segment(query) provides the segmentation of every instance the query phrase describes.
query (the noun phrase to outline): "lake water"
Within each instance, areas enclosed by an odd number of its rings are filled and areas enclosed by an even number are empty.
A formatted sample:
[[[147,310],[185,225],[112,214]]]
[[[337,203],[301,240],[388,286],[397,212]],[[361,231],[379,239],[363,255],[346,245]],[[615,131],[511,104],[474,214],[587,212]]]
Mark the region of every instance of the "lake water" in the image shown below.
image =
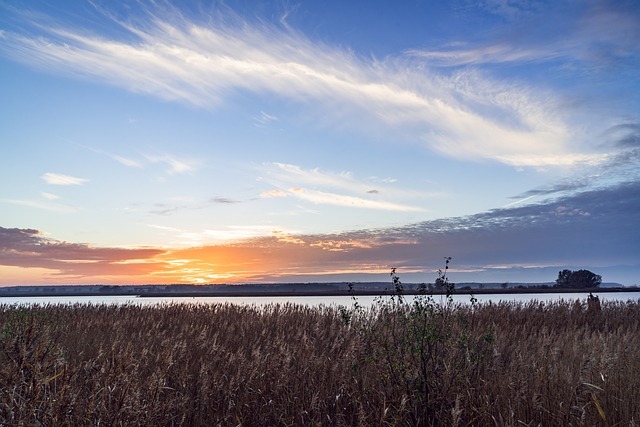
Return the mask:
[[[0,305],[65,304],[96,304],[119,305],[128,304],[151,305],[180,303],[189,304],[204,304],[227,303],[262,306],[277,303],[281,304],[290,303],[314,306],[325,305],[340,305],[349,307],[353,305],[353,299],[348,296],[300,296],[286,297],[282,296],[266,297],[247,297],[243,296],[229,297],[177,297],[145,298],[130,296],[77,296],[61,297],[0,297]],[[507,301],[526,302],[534,300],[548,302],[563,300],[567,301],[584,300],[588,297],[589,293],[558,294],[554,293],[540,293],[538,294],[487,294],[475,296],[479,303]],[[640,301],[640,292],[605,292],[596,294],[603,301]],[[379,297],[369,296],[357,296],[357,302],[364,307],[371,307]],[[470,303],[470,295],[454,295],[453,300],[457,303]],[[435,302],[446,302],[445,296],[434,296]],[[410,302],[413,297],[407,295],[406,300]],[[390,297],[381,297],[386,299]]]

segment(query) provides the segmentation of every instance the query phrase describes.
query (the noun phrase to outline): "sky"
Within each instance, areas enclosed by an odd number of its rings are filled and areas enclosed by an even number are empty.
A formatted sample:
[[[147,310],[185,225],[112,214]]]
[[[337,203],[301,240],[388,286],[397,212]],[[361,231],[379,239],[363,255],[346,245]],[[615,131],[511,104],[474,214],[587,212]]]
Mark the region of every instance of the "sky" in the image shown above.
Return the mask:
[[[553,282],[561,269],[590,269],[608,282],[640,285],[640,3],[633,0],[536,1],[532,0],[369,1],[89,1],[67,2],[0,0],[0,286],[35,284],[224,283],[386,281],[393,266],[403,281],[431,283],[449,255],[451,282]]]

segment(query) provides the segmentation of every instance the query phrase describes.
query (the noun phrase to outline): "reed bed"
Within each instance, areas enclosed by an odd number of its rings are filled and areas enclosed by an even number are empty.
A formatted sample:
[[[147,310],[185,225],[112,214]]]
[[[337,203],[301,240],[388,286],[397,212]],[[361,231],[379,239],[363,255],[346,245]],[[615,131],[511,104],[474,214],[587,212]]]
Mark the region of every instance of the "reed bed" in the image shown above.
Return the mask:
[[[371,310],[283,305],[260,307],[225,304],[142,306],[134,305],[0,306],[0,425],[310,426],[493,425],[497,426],[536,425],[639,425],[640,412],[640,303],[605,302],[596,310],[585,303],[509,303],[457,306],[439,305],[428,300],[418,307],[396,302],[382,302]]]

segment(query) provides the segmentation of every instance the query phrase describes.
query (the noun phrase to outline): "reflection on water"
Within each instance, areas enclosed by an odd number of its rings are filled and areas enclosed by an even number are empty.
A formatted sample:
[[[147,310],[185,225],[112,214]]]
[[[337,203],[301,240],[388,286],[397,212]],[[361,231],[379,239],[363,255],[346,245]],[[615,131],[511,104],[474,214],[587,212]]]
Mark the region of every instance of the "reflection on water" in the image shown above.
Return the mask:
[[[118,305],[129,304],[150,305],[175,303],[198,304],[229,303],[261,306],[268,304],[277,303],[281,304],[290,303],[313,306],[326,305],[336,305],[351,306],[354,301],[350,296],[300,296],[248,297],[244,296],[230,297],[181,297],[141,298],[129,296],[74,296],[60,297],[0,297],[0,304],[11,305],[15,304],[24,305],[37,304],[41,305],[52,304],[114,304]],[[586,300],[589,293],[558,294],[552,293],[541,293],[537,294],[492,294],[474,295],[479,303],[491,302],[496,303],[502,301],[526,302],[534,300],[545,302],[550,302],[562,300],[573,301],[577,299]],[[631,300],[636,301],[640,299],[640,292],[604,292],[600,293],[596,292],[601,301],[624,301]],[[358,296],[357,301],[362,307],[370,307],[380,298],[386,299],[390,297]],[[453,300],[457,303],[470,303],[470,295],[454,295]],[[434,296],[435,302],[446,302],[445,296]],[[406,296],[406,302],[412,302],[413,296]]]

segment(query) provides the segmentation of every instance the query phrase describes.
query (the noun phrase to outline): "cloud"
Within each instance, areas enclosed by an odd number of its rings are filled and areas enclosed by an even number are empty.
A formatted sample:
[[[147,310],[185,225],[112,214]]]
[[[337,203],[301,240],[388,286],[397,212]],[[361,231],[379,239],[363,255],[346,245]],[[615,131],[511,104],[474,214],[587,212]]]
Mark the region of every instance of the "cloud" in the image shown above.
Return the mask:
[[[640,149],[640,123],[632,122],[626,122],[612,126],[605,130],[603,136],[607,144],[624,149]]]
[[[512,199],[521,199],[525,198],[528,199],[535,196],[547,196],[557,194],[565,194],[574,193],[580,190],[583,190],[592,185],[592,180],[580,177],[576,178],[565,179],[560,182],[545,186],[532,189],[518,195],[512,197]]]
[[[385,178],[381,178],[374,176],[369,179],[373,182],[378,182],[388,184],[396,183],[398,179],[390,177]]]
[[[54,185],[82,185],[88,181],[87,179],[74,177],[55,173],[44,173],[41,177],[47,184]]]
[[[168,166],[167,173],[171,175],[186,173],[190,173],[194,172],[198,169],[201,162],[196,160],[191,160],[179,159],[171,155],[165,154],[166,155],[158,156],[150,155],[146,156],[147,160],[152,163],[163,163]]]
[[[401,227],[363,230],[327,235],[302,235],[277,227],[265,225],[211,229],[193,233],[160,226],[156,228],[178,233],[187,247],[170,249],[144,248],[95,248],[85,244],[63,242],[48,238],[36,229],[0,228],[0,265],[51,270],[54,275],[95,283],[100,278],[166,283],[225,281],[284,281],[337,280],[388,280],[388,270],[395,266],[405,280],[431,281],[444,256],[452,256],[457,282],[468,276],[472,280],[501,277],[528,277],[535,269],[537,280],[553,280],[559,268],[586,268],[599,273],[603,270],[610,272],[604,279],[632,284],[640,270],[637,255],[640,251],[640,230],[637,226],[637,217],[640,210],[640,182],[630,182],[610,188],[586,191],[541,203],[494,210],[474,215],[421,222]]]
[[[265,127],[271,123],[279,121],[278,117],[268,114],[261,110],[260,114],[253,119],[256,127]]]
[[[534,195],[528,195],[530,196],[522,197],[523,196],[511,197],[514,199],[519,199],[515,201],[503,206],[503,208],[509,208],[526,202],[534,198],[536,196]]]
[[[416,207],[394,203],[367,199],[357,197],[325,192],[301,189],[302,188],[291,188],[288,193],[300,199],[316,204],[325,204],[337,206],[356,208],[377,209],[383,210],[408,212],[415,211],[422,211],[423,209]]]
[[[596,270],[607,266],[624,265],[633,266],[640,271],[636,255],[640,250],[640,229],[635,226],[640,208],[640,182],[631,182],[608,188],[585,191],[537,204],[499,209],[469,216],[426,221],[403,227],[363,230],[327,236],[296,236],[311,248],[322,249],[314,256],[329,269],[349,269],[356,265],[373,264],[398,267],[401,272],[422,272],[423,278],[438,267],[437,262],[445,255],[453,255],[456,268],[462,271],[475,271],[475,276],[470,273],[465,277],[494,277],[491,266],[500,265],[509,266],[511,272],[521,268],[540,269],[541,273],[553,275],[555,267],[572,266]],[[339,258],[332,258],[333,253],[340,254]],[[367,277],[365,272],[359,277]]]
[[[143,168],[144,166],[142,163],[136,160],[111,153],[103,150],[90,147],[85,147],[96,153],[110,158],[125,166],[133,168]]]
[[[537,11],[541,6],[537,1],[523,0],[485,0],[476,2],[477,7],[483,8],[491,13],[511,19]]]
[[[24,206],[54,212],[65,213],[69,212],[73,212],[77,209],[74,207],[69,205],[57,203],[45,202],[39,200],[17,199],[2,199],[1,202]]]
[[[304,245],[306,244],[305,240],[301,239],[302,238],[295,237],[288,233],[281,230],[275,230],[271,233],[277,240],[280,243],[285,243],[299,245]]]
[[[241,201],[230,199],[222,197],[213,197],[215,198],[211,198],[210,201],[211,203],[222,204],[233,204],[242,203]]]
[[[155,203],[153,208],[148,212],[152,214],[165,216],[170,215],[182,209],[190,208],[186,205],[180,205],[161,203]]]
[[[40,192],[41,196],[45,201],[40,200],[20,199],[0,199],[0,202],[24,206],[54,212],[64,213],[76,211],[76,207],[68,204],[59,203],[60,196],[46,192]]]
[[[371,190],[371,183],[357,180],[350,172],[328,172],[317,169],[304,169],[296,165],[280,163],[265,164],[261,170],[265,175],[261,179],[281,188],[260,193],[262,198],[268,198],[292,196],[304,201],[320,205],[331,205],[335,206],[409,212],[414,211],[421,211],[424,209],[391,200],[384,200],[380,198],[381,190]],[[437,195],[404,190],[387,186],[384,189],[384,194],[396,198],[417,198],[432,197]],[[361,196],[370,195],[369,199]]]
[[[183,230],[173,227],[159,225],[153,224],[145,224],[149,227],[165,231],[179,232],[183,231]]]
[[[618,186],[640,181],[640,170],[637,166],[640,161],[640,125],[634,122],[625,122],[607,128],[600,137],[601,148],[611,153],[603,157],[603,161],[597,164],[592,164],[568,177],[551,184],[537,187],[512,197],[512,199],[528,199],[532,197],[565,197],[581,193],[589,189],[595,189],[618,188]]]
[[[437,196],[439,193],[433,193],[419,192],[398,188],[396,184],[397,180],[393,179],[389,179],[381,181],[374,178],[367,180],[358,180],[351,172],[347,171],[336,172],[332,171],[324,171],[318,168],[310,169],[305,169],[297,165],[274,162],[275,163],[264,164],[260,171],[264,173],[262,179],[275,185],[282,188],[299,187],[310,187],[315,189],[319,188],[339,190],[355,194],[363,194],[369,192],[372,186],[372,182],[383,182],[383,186],[378,185],[378,190],[387,193],[392,193],[399,197],[430,197]]]
[[[502,32],[494,35],[491,39],[473,43],[461,43],[438,50],[413,49],[406,51],[410,55],[421,58],[436,66],[455,67],[464,65],[553,63],[580,63],[582,67],[600,68],[615,65],[624,67],[626,59],[636,56],[640,53],[640,14],[637,6],[631,3],[596,0],[590,2],[574,3],[553,2],[534,6],[530,2],[489,1],[478,3],[479,7],[509,18],[512,25]]]
[[[311,244],[312,247],[318,247],[322,249],[327,251],[338,252],[347,252],[352,250],[355,248],[365,249],[369,249],[372,247],[366,241],[352,240],[332,240],[323,240],[317,241]]]
[[[41,192],[42,197],[50,201],[56,200],[60,198],[61,197],[54,194],[45,192]]]
[[[131,276],[162,270],[162,265],[154,257],[163,254],[163,250],[147,248],[135,249],[111,248],[95,248],[85,244],[63,242],[45,237],[42,232],[32,229],[6,228],[0,226],[0,265],[27,268],[43,268],[51,270],[53,275],[84,277],[92,280],[101,276]]]
[[[225,197],[212,197],[203,201],[195,201],[188,197],[175,197],[170,199],[170,203],[154,203],[148,211],[149,213],[157,215],[167,216],[183,210],[199,210],[215,204],[222,205],[230,205],[242,203],[245,203],[245,201],[227,198]]]
[[[493,31],[472,33],[465,39],[436,48],[408,49],[406,54],[422,61],[426,66],[454,77],[442,81],[453,86],[449,92],[461,98],[461,104],[481,116],[488,117],[506,127],[514,126],[517,130],[528,129],[535,133],[542,145],[514,136],[518,143],[514,152],[494,150],[486,144],[480,144],[477,153],[465,145],[448,144],[440,151],[453,157],[452,148],[482,158],[492,158],[517,167],[562,165],[587,167],[611,165],[613,156],[620,157],[621,146],[603,146],[597,135],[610,123],[628,115],[635,104],[629,82],[638,81],[638,59],[640,55],[640,8],[633,2],[618,2],[603,0],[584,2],[519,2],[491,0],[477,3],[478,7],[507,18],[503,25],[493,27]],[[485,23],[494,21],[484,21],[475,9],[470,19]],[[517,78],[526,79],[527,83],[517,83]],[[475,126],[467,126],[475,132],[481,128]],[[525,155],[526,147],[531,149],[529,158]],[[498,79],[506,81],[504,86]]]
[[[218,229],[209,229],[199,232],[183,233],[182,237],[187,237],[195,241],[205,243],[218,242],[240,241],[262,236],[271,236],[275,233],[281,233],[283,232],[280,227],[269,225],[231,225]]]
[[[350,172],[324,172],[317,168],[313,169],[304,169],[297,165],[276,162],[263,165],[262,171],[266,173],[266,179],[271,182],[281,185],[286,186],[293,183],[300,186],[307,185],[317,187],[342,188],[347,188],[351,191],[361,192],[370,187],[366,184],[355,181]]]
[[[427,60],[436,65],[453,67],[454,66],[504,63],[517,62],[532,62],[550,60],[559,57],[561,53],[545,49],[538,50],[532,48],[526,49],[502,42],[494,44],[476,47],[471,47],[467,49],[451,49],[438,51],[416,50],[408,50],[407,54]]]
[[[282,198],[287,197],[287,193],[285,191],[278,189],[274,189],[276,190],[270,190],[262,192],[260,195],[261,198]]]
[[[640,206],[640,182],[634,182],[603,189],[585,191],[542,203],[505,209],[498,209],[471,216],[424,222],[411,227],[398,229],[401,234],[409,233],[419,236],[419,241],[444,251],[455,251],[458,257],[472,259],[477,263],[531,263],[539,265],[551,265],[599,263],[636,263],[632,256],[640,249],[639,230],[634,226],[636,211]]]
[[[142,168],[143,166],[141,163],[135,160],[128,158],[116,155],[112,155],[111,157],[123,165],[129,167],[138,168]]]
[[[157,155],[149,154],[144,156],[144,160],[138,160],[115,154],[99,149],[87,147],[92,151],[110,158],[127,167],[141,169],[148,165],[148,163],[155,164],[164,164],[168,167],[166,171],[167,174],[172,175],[188,173],[192,173],[199,169],[202,161],[189,159],[179,158],[173,155],[167,154]]]
[[[51,70],[106,82],[132,91],[184,102],[204,108],[213,108],[229,101],[236,92],[245,91],[276,96],[312,109],[320,108],[333,120],[354,122],[381,123],[389,129],[413,129],[411,139],[421,139],[426,146],[448,156],[473,160],[488,159],[519,166],[563,165],[594,158],[592,153],[577,151],[569,144],[571,131],[555,111],[558,107],[531,91],[525,95],[516,87],[500,84],[505,98],[512,92],[522,98],[524,108],[513,109],[511,104],[494,104],[491,114],[457,92],[454,84],[460,77],[443,74],[401,56],[373,60],[356,56],[353,52],[314,42],[295,30],[259,23],[227,19],[222,11],[219,18],[211,16],[196,20],[167,5],[164,10],[147,3],[147,14],[129,22],[120,22],[121,37],[37,22],[31,26],[41,33],[32,36],[26,28],[19,33],[6,32],[0,48],[8,55],[18,60]],[[170,174],[192,171],[192,165],[166,157],[160,160],[170,165]],[[258,119],[271,121],[276,117],[262,112]],[[512,124],[503,123],[503,116],[514,117]],[[499,85],[487,79],[485,85]]]

